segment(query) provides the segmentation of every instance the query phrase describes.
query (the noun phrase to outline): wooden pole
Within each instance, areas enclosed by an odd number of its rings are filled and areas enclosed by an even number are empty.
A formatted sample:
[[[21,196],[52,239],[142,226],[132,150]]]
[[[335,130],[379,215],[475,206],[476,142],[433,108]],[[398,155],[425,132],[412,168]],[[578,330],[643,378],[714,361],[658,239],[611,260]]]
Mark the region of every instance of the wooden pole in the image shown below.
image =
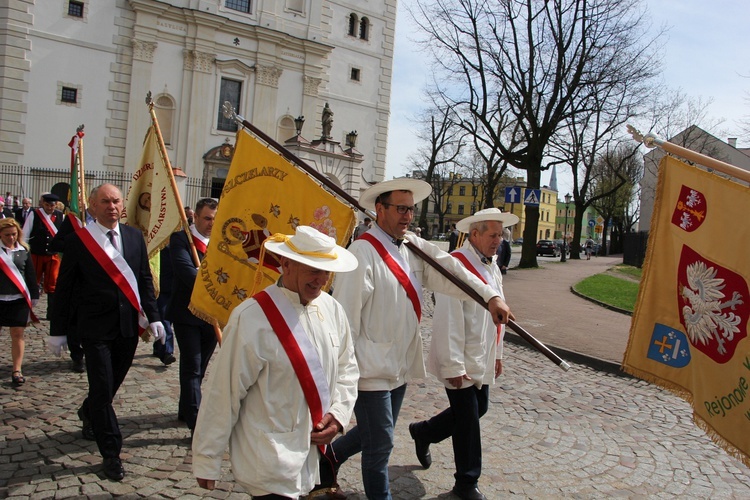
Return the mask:
[[[639,131],[628,124],[627,128],[635,140],[642,143],[649,148],[659,147],[665,151],[712,169],[744,181],[750,183],[750,171],[745,170],[730,164],[677,145],[673,143],[660,139],[651,133],[642,136]]]
[[[201,264],[197,250],[194,243],[192,234],[190,230],[188,221],[173,173],[171,165],[166,149],[155,112],[153,108],[153,101],[151,95],[151,91],[147,93],[146,102],[149,107],[149,113],[151,117],[158,143],[160,155],[166,167],[171,186],[178,203],[178,208],[182,224],[183,230],[186,234],[190,246],[192,258],[197,269]],[[219,346],[221,346],[222,340],[222,332],[216,320],[212,320],[212,324]]]

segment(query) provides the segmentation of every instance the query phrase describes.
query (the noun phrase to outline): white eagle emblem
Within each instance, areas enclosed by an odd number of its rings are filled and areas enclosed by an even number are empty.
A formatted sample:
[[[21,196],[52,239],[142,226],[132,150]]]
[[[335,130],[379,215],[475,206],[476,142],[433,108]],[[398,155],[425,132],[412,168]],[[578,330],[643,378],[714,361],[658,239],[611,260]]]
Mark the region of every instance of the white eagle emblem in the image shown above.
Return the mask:
[[[726,295],[722,292],[726,285],[723,279],[716,277],[717,271],[712,267],[707,267],[704,262],[699,261],[687,266],[686,271],[688,285],[682,287],[679,293],[690,303],[683,306],[682,313],[688,336],[693,344],[699,342],[706,346],[713,338],[717,341],[717,353],[726,354],[725,341],[732,341],[735,333],[739,331],[738,325],[742,318],[733,312],[738,305],[743,304],[742,295],[734,290],[731,300],[722,302]]]

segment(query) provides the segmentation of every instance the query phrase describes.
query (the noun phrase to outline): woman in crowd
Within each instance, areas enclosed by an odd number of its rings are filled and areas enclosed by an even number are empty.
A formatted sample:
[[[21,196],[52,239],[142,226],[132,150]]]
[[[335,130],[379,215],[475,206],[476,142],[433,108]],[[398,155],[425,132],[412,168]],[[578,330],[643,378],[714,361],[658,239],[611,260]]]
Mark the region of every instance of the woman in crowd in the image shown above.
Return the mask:
[[[12,343],[11,351],[13,368],[12,375],[12,385],[18,386],[24,383],[25,379],[22,373],[22,364],[25,350],[24,331],[30,317],[31,307],[36,304],[39,297],[39,289],[36,283],[36,276],[31,259],[31,255],[23,239],[21,227],[15,219],[11,218],[0,219],[0,278],[0,327],[9,326]]]

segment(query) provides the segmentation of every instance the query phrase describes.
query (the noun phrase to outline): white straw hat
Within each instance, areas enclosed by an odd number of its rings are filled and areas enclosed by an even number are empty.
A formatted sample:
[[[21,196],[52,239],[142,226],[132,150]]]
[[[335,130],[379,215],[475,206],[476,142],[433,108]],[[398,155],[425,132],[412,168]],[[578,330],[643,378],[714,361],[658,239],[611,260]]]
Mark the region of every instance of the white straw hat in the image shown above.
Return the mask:
[[[498,221],[502,223],[504,227],[509,227],[519,222],[518,216],[507,212],[503,212],[499,209],[495,208],[488,208],[476,212],[472,215],[461,220],[456,225],[456,229],[461,232],[468,233],[470,226],[474,223],[484,221]]]
[[[294,235],[290,236],[277,233],[264,240],[264,245],[267,250],[277,255],[286,257],[316,269],[333,272],[346,272],[354,270],[358,265],[358,260],[351,252],[336,244],[334,239],[309,226],[298,226]]]
[[[425,199],[430,195],[432,188],[427,182],[412,178],[399,178],[381,182],[370,187],[361,194],[359,201],[360,205],[365,209],[374,211],[376,198],[384,193],[392,191],[408,191],[412,192],[415,204]]]

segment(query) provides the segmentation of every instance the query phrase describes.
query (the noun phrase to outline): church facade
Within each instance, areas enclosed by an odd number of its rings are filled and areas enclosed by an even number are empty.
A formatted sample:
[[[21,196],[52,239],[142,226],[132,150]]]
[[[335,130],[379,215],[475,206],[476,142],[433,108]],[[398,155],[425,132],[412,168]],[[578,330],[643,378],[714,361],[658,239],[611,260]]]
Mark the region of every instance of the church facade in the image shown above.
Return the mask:
[[[145,98],[150,91],[171,163],[188,175],[221,184],[231,161],[238,124],[222,114],[222,104],[228,100],[236,112],[278,142],[286,145],[355,197],[370,182],[384,179],[396,10],[396,1],[260,0],[56,0],[48,2],[9,0],[0,11],[4,51],[0,56],[2,99],[0,103],[0,162],[34,168],[68,170],[70,163],[69,141],[79,124],[85,124],[85,158],[87,170],[133,171],[140,158],[143,139],[151,120]]]

